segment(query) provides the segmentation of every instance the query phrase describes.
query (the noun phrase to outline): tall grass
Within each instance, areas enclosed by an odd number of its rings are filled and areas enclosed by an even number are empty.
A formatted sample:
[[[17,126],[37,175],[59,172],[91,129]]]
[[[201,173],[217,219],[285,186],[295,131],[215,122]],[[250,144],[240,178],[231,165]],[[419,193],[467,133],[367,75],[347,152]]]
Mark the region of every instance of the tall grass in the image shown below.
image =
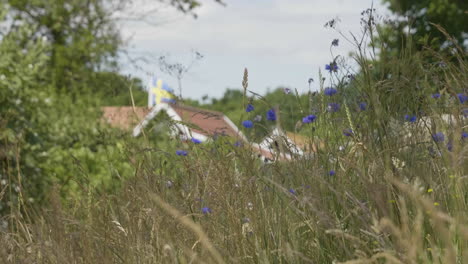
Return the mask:
[[[462,138],[462,132],[467,132],[467,118],[462,115],[468,104],[460,102],[458,94],[467,95],[468,71],[465,54],[457,49],[449,58],[431,50],[416,52],[408,48],[400,56],[377,61],[369,51],[386,48],[370,41],[370,48],[356,40],[355,61],[359,64],[360,73],[351,79],[348,72],[331,73],[326,76],[338,90],[338,95],[325,96],[322,91],[316,96],[311,95],[311,104],[305,112],[315,111],[318,120],[310,124],[303,124],[299,132],[310,137],[311,144],[321,141],[320,149],[311,156],[297,156],[291,161],[280,161],[266,164],[257,158],[249,144],[240,147],[234,146],[228,138],[221,137],[207,144],[176,143],[188,151],[187,157],[175,155],[173,151],[157,149],[157,143],[142,138],[140,143],[125,145],[125,153],[134,166],[134,175],[116,193],[106,193],[90,187],[85,198],[64,203],[57,191],[49,193],[49,205],[44,209],[13,210],[4,219],[9,225],[1,231],[0,259],[6,263],[297,263],[468,263],[468,209],[467,204],[468,138]],[[369,22],[364,35],[366,39],[379,32]],[[341,103],[340,111],[330,112],[327,107],[330,102]],[[416,122],[405,121],[405,115],[416,115]],[[431,136],[438,132],[444,132],[444,141]],[[358,109],[358,103],[365,101],[368,106],[366,110]],[[452,122],[443,121],[448,113],[454,117]],[[440,99],[431,98],[432,93],[441,93]],[[352,133],[342,134],[345,129],[352,129]],[[245,73],[245,94],[248,80]],[[244,107],[245,102],[239,102],[239,107]]]

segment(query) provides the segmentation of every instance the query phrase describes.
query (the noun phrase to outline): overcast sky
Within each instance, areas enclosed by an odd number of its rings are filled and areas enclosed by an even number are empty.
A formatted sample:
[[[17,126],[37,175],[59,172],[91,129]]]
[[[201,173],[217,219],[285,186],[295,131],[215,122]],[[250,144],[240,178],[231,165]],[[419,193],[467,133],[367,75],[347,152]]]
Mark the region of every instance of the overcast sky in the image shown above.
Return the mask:
[[[190,70],[182,79],[183,97],[199,99],[204,95],[211,97],[221,97],[226,88],[240,88],[245,66],[249,71],[249,89],[261,94],[280,85],[298,89],[300,93],[308,91],[307,81],[310,77],[317,79],[319,69],[332,60],[330,53],[330,43],[335,38],[340,38],[340,46],[334,49],[334,54],[346,56],[353,47],[342,39],[336,31],[324,28],[324,24],[331,19],[339,17],[340,21],[338,28],[345,33],[351,31],[359,35],[361,11],[371,6],[372,0],[226,0],[227,6],[218,5],[206,0],[197,12],[198,19],[178,14],[170,9],[165,8],[147,19],[156,25],[140,22],[126,22],[121,24],[124,37],[129,39],[129,54],[132,58],[145,57],[150,63],[137,62],[142,69],[135,67],[122,55],[122,72],[142,78],[146,84],[151,74],[161,77],[173,88],[177,90],[177,80],[161,71],[157,60],[159,56],[165,55],[171,63],[179,62],[188,66],[193,60],[193,50],[203,53],[204,58],[193,65]],[[378,0],[374,0],[374,6],[380,14],[387,14],[386,10]]]

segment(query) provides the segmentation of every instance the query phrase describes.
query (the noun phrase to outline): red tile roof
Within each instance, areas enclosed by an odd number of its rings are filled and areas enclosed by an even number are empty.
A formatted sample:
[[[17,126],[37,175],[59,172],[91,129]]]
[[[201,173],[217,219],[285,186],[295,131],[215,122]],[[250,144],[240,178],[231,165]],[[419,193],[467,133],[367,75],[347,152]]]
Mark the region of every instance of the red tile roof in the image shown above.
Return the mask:
[[[181,118],[183,122],[194,126],[190,128],[195,132],[208,136],[219,135],[225,135],[233,137],[238,137],[238,132],[225,119],[223,114],[219,112],[191,107],[178,104],[171,104],[170,106],[174,109]]]
[[[111,125],[111,126],[127,130],[131,130],[135,126],[149,113],[151,109],[147,107],[140,107],[124,106],[122,107],[102,107],[101,109],[103,113],[103,117],[104,121]]]

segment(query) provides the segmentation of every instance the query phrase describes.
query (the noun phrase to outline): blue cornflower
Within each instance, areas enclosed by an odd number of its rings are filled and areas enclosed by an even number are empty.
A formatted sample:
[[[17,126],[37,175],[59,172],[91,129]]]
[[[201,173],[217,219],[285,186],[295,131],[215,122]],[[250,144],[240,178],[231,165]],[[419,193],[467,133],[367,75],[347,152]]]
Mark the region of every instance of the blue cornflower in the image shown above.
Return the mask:
[[[434,93],[436,94],[432,94],[432,98],[436,99],[440,98],[441,94],[440,96],[440,93]]]
[[[339,39],[334,39],[331,44],[333,45],[331,46],[338,46],[339,44]]]
[[[234,146],[238,147],[242,146],[242,142],[240,141],[236,141],[234,144]]]
[[[202,141],[198,139],[194,138],[192,138],[191,141],[196,144],[198,144],[202,143]]]
[[[253,126],[253,122],[249,120],[246,120],[242,122],[242,125],[246,128],[252,128]]]
[[[329,103],[327,109],[330,112],[336,112],[340,110],[340,104],[338,103]]]
[[[417,118],[415,115],[410,115],[406,114],[404,118],[405,118],[405,120],[411,123],[412,123],[416,122]]]
[[[463,139],[464,139],[468,138],[468,133],[466,132],[462,132],[461,137]]]
[[[363,111],[367,110],[367,103],[365,102],[361,102],[359,105],[360,110]]]
[[[337,90],[335,88],[329,87],[324,89],[324,94],[328,96],[332,96],[337,93]]]
[[[349,128],[344,130],[343,131],[343,135],[347,136],[348,137],[353,135],[353,130]]]
[[[335,63],[337,62],[333,62],[329,64],[327,64],[325,65],[325,69],[331,73],[332,72],[337,72],[338,68],[337,64]]]
[[[315,121],[316,117],[315,115],[309,115],[305,117],[302,119],[303,124],[304,123],[310,123]]]
[[[329,172],[329,176],[333,176],[337,174],[336,173],[334,170],[330,170]]]
[[[449,141],[446,146],[447,146],[448,151],[451,152],[453,151],[453,145],[451,141]]]
[[[436,142],[443,142],[445,139],[445,137],[443,133],[441,132],[439,132],[433,135],[432,136],[433,140]]]
[[[248,104],[246,108],[246,112],[250,112],[254,110],[254,106],[252,104]]]
[[[468,96],[462,93],[458,93],[460,94],[457,94],[457,96],[461,104],[463,104],[468,101]]]
[[[184,150],[176,150],[176,155],[181,156],[187,156],[188,154],[188,152]]]
[[[296,195],[296,191],[292,188],[290,188],[289,191],[289,193],[293,194],[291,195]]]
[[[272,121],[276,121],[276,114],[274,110],[275,109],[272,109],[268,110],[266,114],[267,118],[267,120]]]
[[[202,209],[202,213],[206,215],[207,214],[208,214],[212,213],[212,210],[208,207],[203,207]]]

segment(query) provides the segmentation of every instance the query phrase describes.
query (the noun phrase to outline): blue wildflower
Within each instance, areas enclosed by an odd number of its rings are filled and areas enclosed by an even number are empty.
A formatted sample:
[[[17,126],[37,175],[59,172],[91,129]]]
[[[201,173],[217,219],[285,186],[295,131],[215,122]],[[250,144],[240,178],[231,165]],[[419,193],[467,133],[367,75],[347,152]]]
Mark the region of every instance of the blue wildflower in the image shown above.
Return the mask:
[[[202,141],[198,139],[194,138],[192,138],[191,141],[196,144],[198,144],[202,143]]]
[[[436,142],[443,142],[445,139],[445,137],[443,133],[441,132],[439,132],[433,135],[432,136],[433,140]]]
[[[249,120],[246,120],[242,122],[242,125],[246,128],[252,128],[253,126],[253,122]]]
[[[339,39],[334,39],[331,44],[333,45],[331,46],[338,46],[339,44]]]
[[[343,131],[343,135],[347,136],[348,137],[353,135],[353,130],[349,128],[344,130]]]
[[[290,188],[289,191],[289,193],[293,194],[291,195],[296,195],[296,191],[292,188]]]
[[[276,114],[274,110],[275,109],[272,109],[268,110],[266,114],[267,118],[267,120],[272,121],[276,121]]]
[[[331,73],[333,72],[337,72],[338,68],[337,64],[335,63],[337,62],[331,62],[330,64],[326,64],[325,67],[325,69]]]
[[[359,105],[360,110],[363,111],[367,110],[367,103],[365,102],[361,102]]]
[[[463,104],[468,101],[468,96],[462,93],[458,93],[460,94],[457,94],[457,96],[461,104]]]
[[[286,87],[286,88],[283,89],[283,92],[286,94],[290,94],[291,93],[291,89]]]
[[[315,121],[316,117],[315,115],[309,115],[305,117],[302,119],[303,124],[304,123],[310,123]]]
[[[184,150],[176,150],[176,155],[181,156],[187,156],[188,154],[188,152]]]
[[[329,103],[327,109],[330,112],[336,112],[340,110],[340,104],[338,103]]]
[[[453,145],[451,141],[449,141],[446,146],[447,146],[448,151],[451,152],[453,151]]]
[[[254,110],[254,106],[252,104],[248,104],[246,108],[246,112],[250,112]]]
[[[335,88],[329,87],[324,89],[324,94],[328,96],[332,96],[337,93],[337,90]]]
[[[202,209],[202,213],[206,215],[207,214],[208,214],[212,213],[212,210],[208,207],[203,207]]]
[[[234,144],[234,146],[238,147],[242,146],[242,142],[240,141],[236,141]]]
[[[334,170],[330,170],[329,172],[329,176],[333,176],[337,174],[336,173]]]
[[[417,118],[415,115],[410,115],[406,114],[404,118],[405,118],[405,120],[411,123],[412,123],[416,122]]]
[[[466,132],[462,132],[461,138],[464,139],[468,138],[468,133]]]
[[[441,94],[440,96],[440,93],[434,93],[436,94],[432,94],[432,98],[436,99],[440,98]]]

